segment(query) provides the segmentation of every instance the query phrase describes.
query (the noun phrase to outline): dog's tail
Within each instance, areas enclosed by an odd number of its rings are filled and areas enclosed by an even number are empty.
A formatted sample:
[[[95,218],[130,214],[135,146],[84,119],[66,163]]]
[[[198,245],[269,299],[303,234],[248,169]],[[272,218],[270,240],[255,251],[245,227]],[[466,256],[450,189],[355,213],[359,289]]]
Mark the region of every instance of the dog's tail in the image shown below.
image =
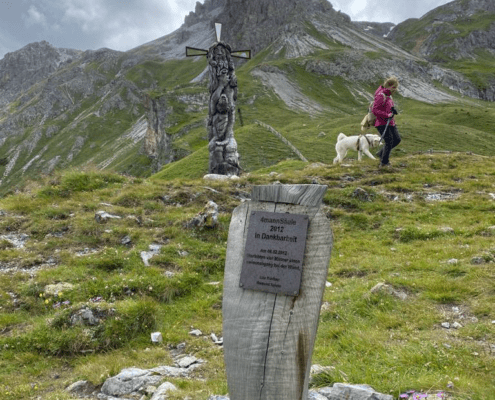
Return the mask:
[[[347,137],[344,133],[339,133],[338,137],[337,138],[337,142],[341,141],[342,140]]]

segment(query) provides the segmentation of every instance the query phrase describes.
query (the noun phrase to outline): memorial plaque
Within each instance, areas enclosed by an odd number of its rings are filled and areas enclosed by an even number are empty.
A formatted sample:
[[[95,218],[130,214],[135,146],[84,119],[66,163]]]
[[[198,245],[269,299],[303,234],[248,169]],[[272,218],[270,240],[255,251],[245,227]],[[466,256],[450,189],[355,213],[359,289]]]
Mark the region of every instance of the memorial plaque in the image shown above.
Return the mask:
[[[279,293],[290,296],[298,296],[300,288],[309,217],[306,215],[257,211],[253,211],[250,216],[244,256],[240,278],[239,286],[245,289],[255,290],[273,293]]]

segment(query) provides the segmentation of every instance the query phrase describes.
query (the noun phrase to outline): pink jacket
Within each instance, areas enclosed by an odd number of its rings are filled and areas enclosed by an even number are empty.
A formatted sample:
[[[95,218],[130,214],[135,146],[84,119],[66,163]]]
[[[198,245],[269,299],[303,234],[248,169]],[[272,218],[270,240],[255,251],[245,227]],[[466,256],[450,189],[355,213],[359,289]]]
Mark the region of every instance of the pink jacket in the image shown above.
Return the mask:
[[[392,113],[391,109],[394,105],[390,90],[380,86],[375,93],[374,102],[372,110],[373,114],[376,116],[376,120],[374,126],[379,126],[387,124],[387,120],[391,113]],[[388,125],[395,126],[395,122],[393,118]]]

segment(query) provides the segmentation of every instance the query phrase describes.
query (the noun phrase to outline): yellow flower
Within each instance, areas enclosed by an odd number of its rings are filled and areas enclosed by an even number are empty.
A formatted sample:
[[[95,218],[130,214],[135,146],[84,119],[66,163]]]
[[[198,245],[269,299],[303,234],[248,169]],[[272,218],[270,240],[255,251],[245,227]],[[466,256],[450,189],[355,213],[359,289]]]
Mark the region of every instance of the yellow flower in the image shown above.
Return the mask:
[[[45,304],[48,304],[50,302],[49,299],[46,299],[45,302]]]

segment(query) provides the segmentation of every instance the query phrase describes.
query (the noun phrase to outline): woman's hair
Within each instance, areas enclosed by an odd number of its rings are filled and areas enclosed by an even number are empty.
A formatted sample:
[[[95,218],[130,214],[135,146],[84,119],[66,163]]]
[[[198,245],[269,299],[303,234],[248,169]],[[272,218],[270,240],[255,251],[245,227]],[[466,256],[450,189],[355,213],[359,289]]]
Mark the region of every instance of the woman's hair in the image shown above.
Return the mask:
[[[384,81],[383,87],[387,88],[393,86],[398,86],[399,84],[398,78],[394,76],[392,76],[388,78]]]

